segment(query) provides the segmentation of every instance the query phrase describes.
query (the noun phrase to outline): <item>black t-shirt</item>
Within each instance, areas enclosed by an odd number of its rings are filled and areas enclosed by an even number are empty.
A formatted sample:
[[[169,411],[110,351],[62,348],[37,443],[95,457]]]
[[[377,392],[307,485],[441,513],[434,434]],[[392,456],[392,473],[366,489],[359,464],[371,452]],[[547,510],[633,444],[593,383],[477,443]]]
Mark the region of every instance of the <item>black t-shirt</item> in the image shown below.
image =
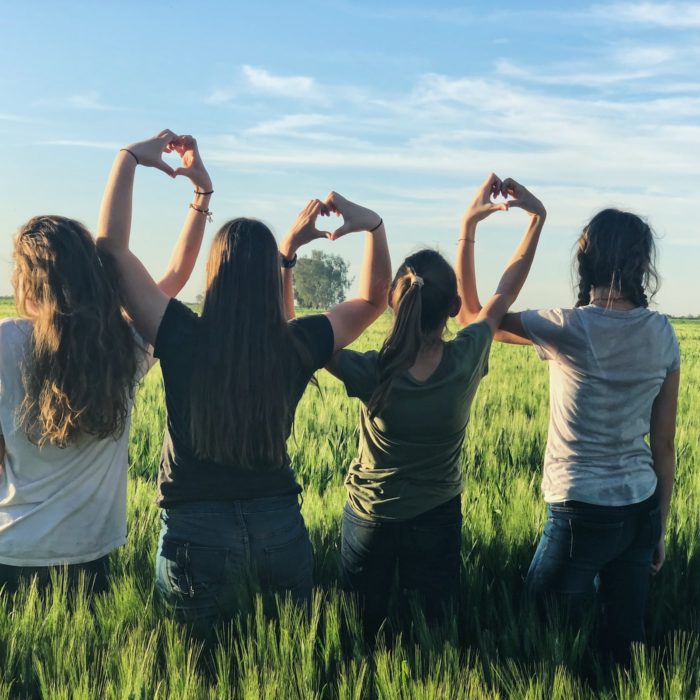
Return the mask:
[[[166,507],[178,502],[208,500],[221,501],[295,494],[301,491],[292,471],[288,456],[278,468],[248,469],[236,465],[222,464],[197,457],[193,448],[190,433],[190,392],[197,336],[202,319],[178,300],[172,299],[169,303],[158,330],[154,351],[154,356],[160,359],[164,383],[167,414],[167,428],[163,448],[159,478],[159,506]],[[295,353],[291,363],[291,381],[279,391],[288,390],[292,416],[314,372],[327,364],[333,354],[334,334],[327,316],[313,315],[291,321],[289,326],[296,340],[308,350],[304,359]],[[291,430],[291,417],[287,437]]]

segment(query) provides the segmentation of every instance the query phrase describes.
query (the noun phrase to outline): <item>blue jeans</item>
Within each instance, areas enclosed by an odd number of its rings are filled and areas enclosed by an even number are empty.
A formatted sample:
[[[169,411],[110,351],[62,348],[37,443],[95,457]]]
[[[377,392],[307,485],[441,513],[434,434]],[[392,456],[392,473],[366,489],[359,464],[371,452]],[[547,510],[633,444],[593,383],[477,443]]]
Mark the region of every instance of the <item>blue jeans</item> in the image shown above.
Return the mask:
[[[29,567],[19,567],[0,564],[0,588],[4,588],[7,593],[14,593],[23,582],[30,584],[34,579],[39,589],[45,589],[51,586],[51,572],[61,574],[65,571],[67,587],[69,591],[77,589],[81,577],[83,577],[88,591],[97,594],[107,591],[109,587],[109,561],[108,556],[104,556],[99,559],[84,563],[61,566]]]
[[[435,621],[451,607],[458,585],[459,577],[462,517],[461,500],[458,496],[443,504],[407,521],[385,522],[368,520],[357,515],[350,504],[346,503],[343,513],[341,554],[345,576],[350,589],[358,593],[363,610],[364,630],[368,640],[372,641],[388,613],[389,598],[397,566],[402,597],[402,614],[405,619],[410,615],[408,596],[416,597],[423,608],[428,620]]]
[[[217,622],[228,619],[249,602],[251,594],[259,590],[269,599],[272,594],[289,595],[297,603],[308,604],[312,595],[313,555],[308,533],[300,509],[297,495],[232,501],[183,503],[163,510],[161,516],[162,525],[156,563],[156,586],[179,620],[189,624],[197,635],[207,639]]]
[[[622,507],[605,507],[570,501],[549,505],[547,522],[527,575],[526,592],[542,606],[552,602],[562,603],[574,614],[591,607],[587,604],[599,601],[603,618],[601,641],[604,650],[619,663],[629,665],[632,642],[644,642],[644,616],[650,580],[650,569],[654,550],[661,537],[661,517],[657,495],[641,503]]]

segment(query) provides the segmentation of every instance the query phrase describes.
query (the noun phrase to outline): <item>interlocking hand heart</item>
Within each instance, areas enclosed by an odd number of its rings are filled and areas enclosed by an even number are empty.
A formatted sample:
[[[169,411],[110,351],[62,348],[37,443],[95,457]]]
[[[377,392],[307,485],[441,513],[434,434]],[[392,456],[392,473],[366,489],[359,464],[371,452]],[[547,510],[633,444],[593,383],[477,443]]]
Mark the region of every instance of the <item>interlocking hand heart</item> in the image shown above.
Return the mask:
[[[466,218],[477,222],[482,220],[497,211],[506,211],[514,207],[521,208],[534,215],[542,215],[544,211],[542,203],[524,187],[510,177],[502,180],[493,172],[486,178],[466,212]],[[500,197],[504,198],[500,201],[494,201]]]
[[[381,220],[379,216],[371,210],[354,203],[335,192],[330,192],[324,201],[317,199],[310,200],[300,213],[289,231],[289,235],[293,237],[297,247],[304,245],[315,239],[325,238],[334,241],[352,232],[370,230],[377,227]],[[318,216],[329,216],[332,212],[343,218],[341,225],[332,231],[320,230],[317,226]]]

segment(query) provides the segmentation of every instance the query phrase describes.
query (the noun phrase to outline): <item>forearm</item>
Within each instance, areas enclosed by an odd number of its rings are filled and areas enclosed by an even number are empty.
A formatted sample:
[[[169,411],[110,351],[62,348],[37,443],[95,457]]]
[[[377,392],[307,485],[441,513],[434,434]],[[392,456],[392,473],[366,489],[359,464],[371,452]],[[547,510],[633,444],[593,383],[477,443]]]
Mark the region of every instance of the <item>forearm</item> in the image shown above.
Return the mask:
[[[365,237],[365,248],[359,283],[358,296],[377,309],[378,313],[382,313],[386,309],[388,302],[388,292],[391,281],[391,263],[385,229],[383,224],[373,232],[366,232]]]
[[[527,228],[515,252],[509,261],[498,285],[496,294],[508,300],[508,307],[517,298],[529,274],[545,219],[545,215],[532,215]]]
[[[670,507],[675,477],[675,447],[672,445],[667,445],[663,448],[653,450],[653,462],[658,481],[657,491],[660,505],[663,531],[665,534]]]
[[[471,320],[478,315],[482,308],[478,295],[475,265],[475,241],[477,222],[465,218],[462,223],[457,249],[457,253],[455,269],[459,292],[462,302],[458,320],[463,324],[467,324]]]
[[[282,268],[281,270],[283,301],[284,309],[287,320],[291,320],[295,318],[294,292],[293,281],[293,268]],[[291,260],[297,253],[298,247],[292,236],[287,235],[283,240],[279,248],[280,254],[286,259]]]
[[[116,156],[103,197],[97,227],[97,239],[100,244],[115,255],[128,252],[132,214],[132,198],[136,161],[127,151],[120,151]]]
[[[158,284],[159,288],[169,296],[176,297],[190,278],[200,251],[207,220],[207,215],[188,206],[187,216],[173,251],[166,271]],[[208,211],[211,195],[196,195],[192,203],[199,209]]]

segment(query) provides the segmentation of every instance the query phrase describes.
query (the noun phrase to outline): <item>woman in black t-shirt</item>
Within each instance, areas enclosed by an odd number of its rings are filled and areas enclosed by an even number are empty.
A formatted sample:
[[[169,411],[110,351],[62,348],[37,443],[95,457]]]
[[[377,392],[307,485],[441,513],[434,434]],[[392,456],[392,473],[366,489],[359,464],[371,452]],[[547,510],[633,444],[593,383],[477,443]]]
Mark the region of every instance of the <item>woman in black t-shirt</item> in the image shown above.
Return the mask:
[[[289,593],[296,602],[310,599],[313,561],[309,538],[298,506],[299,487],[292,472],[286,447],[296,407],[313,373],[329,361],[333,353],[356,339],[385,309],[390,278],[390,262],[382,218],[332,192],[324,202],[312,199],[300,214],[279,248],[270,230],[259,220],[240,218],[225,223],[214,238],[206,269],[206,288],[201,317],[160,291],[129,247],[133,179],[136,164],[167,169],[161,155],[172,150],[186,152],[188,139],[168,131],[119,151],[102,203],[108,222],[97,243],[113,255],[120,270],[128,308],[141,335],[155,346],[155,355],[161,360],[167,408],[167,430],[159,479],[159,503],[163,510],[157,565],[157,586],[181,617],[205,635],[216,621],[234,611],[240,601],[238,586],[253,570],[264,592]],[[297,248],[317,238],[336,239],[348,232],[368,231],[359,296],[322,314],[287,322],[294,309],[284,307],[282,289],[290,289]],[[316,229],[318,215],[342,214],[344,222],[333,234]],[[208,217],[208,189],[196,191],[194,211]],[[197,163],[187,164],[174,173],[188,175]]]

